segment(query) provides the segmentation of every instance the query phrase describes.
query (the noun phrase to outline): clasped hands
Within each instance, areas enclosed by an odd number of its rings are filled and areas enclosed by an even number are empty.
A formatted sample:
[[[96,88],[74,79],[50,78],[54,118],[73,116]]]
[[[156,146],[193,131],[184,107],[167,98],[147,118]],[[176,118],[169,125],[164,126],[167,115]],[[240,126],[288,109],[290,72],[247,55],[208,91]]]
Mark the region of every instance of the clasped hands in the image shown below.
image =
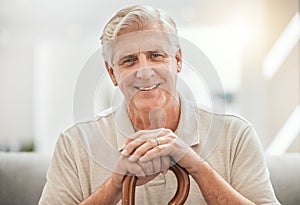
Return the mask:
[[[124,175],[131,174],[138,177],[137,185],[142,185],[148,182],[154,178],[160,173],[166,173],[170,166],[170,164],[176,162],[182,167],[188,169],[188,167],[192,166],[193,158],[197,157],[192,149],[188,146],[172,131],[170,129],[160,128],[161,129],[147,130],[142,130],[137,132],[132,136],[127,139],[121,150],[121,156],[117,163],[115,173],[118,177],[115,176],[113,181],[118,188],[121,188]]]

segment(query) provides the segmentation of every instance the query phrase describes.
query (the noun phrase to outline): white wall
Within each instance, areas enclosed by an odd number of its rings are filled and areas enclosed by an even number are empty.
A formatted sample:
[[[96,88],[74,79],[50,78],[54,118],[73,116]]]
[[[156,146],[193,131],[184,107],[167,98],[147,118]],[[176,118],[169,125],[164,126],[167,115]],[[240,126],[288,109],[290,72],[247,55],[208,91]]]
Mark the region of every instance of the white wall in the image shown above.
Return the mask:
[[[1,132],[0,139],[0,149],[5,150],[9,149],[12,150],[18,150],[23,143],[30,143],[34,135],[33,128],[33,84],[33,48],[31,42],[25,42],[21,39],[16,39],[14,40],[8,40],[0,45],[0,95],[1,93],[0,102],[0,128]],[[13,36],[9,37],[13,39]]]
[[[215,61],[225,85],[236,92],[234,107],[242,115],[253,123],[261,137],[264,147],[268,146],[284,121],[295,103],[299,102],[296,97],[300,90],[296,86],[300,79],[295,77],[299,68],[297,62],[299,50],[293,52],[273,82],[267,83],[262,75],[262,63],[265,55],[294,11],[297,10],[298,0],[287,1],[283,0],[223,1],[219,0],[211,1],[188,0],[175,3],[171,0],[135,1],[130,2],[115,0],[108,3],[94,0],[88,1],[41,1],[37,0],[27,1],[15,1],[2,1],[0,7],[0,92],[1,96],[0,117],[0,151],[9,148],[17,151],[20,145],[31,141],[35,138],[37,150],[48,153],[52,150],[59,133],[73,123],[72,114],[72,98],[78,74],[87,60],[99,46],[98,39],[103,25],[114,12],[125,5],[137,3],[141,4],[146,3],[161,8],[169,13],[175,20],[180,28],[190,28],[196,26],[200,32],[210,27],[219,29],[236,19],[237,32],[247,36],[245,46],[241,53],[233,49],[237,53],[221,54],[231,49],[213,51],[218,49],[216,39],[210,44],[211,38],[199,41],[199,47],[204,41],[207,48],[207,55]],[[277,89],[281,88],[283,81],[285,96],[278,100]],[[227,42],[223,42],[222,46],[230,46],[231,38]],[[293,145],[290,150],[296,151],[299,146]],[[226,35],[221,33],[222,37],[222,41],[226,41]],[[233,83],[229,79],[240,77]],[[208,31],[202,38],[210,37]],[[231,88],[240,85],[236,90]],[[217,36],[215,31],[211,36]],[[230,72],[237,72],[230,76]]]
[[[88,58],[96,49],[96,46],[90,45],[86,42],[79,42],[80,39],[47,39],[39,41],[36,45],[34,51],[34,101],[34,133],[37,151],[50,154],[53,149],[58,136],[61,132],[74,123],[73,118],[73,96],[77,78],[81,70]]]

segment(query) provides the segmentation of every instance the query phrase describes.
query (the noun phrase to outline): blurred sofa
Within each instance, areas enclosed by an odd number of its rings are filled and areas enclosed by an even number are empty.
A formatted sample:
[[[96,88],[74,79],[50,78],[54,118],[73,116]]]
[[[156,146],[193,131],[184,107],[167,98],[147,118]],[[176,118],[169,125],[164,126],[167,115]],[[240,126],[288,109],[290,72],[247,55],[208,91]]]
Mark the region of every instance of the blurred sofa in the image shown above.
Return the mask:
[[[8,153],[0,152],[0,204],[7,205],[36,205],[42,192],[43,187],[46,181],[46,174],[50,159],[49,157],[33,153]],[[266,157],[270,174],[274,189],[278,199],[282,204],[291,205],[300,205],[300,154],[284,154],[286,155],[274,156],[268,156]]]

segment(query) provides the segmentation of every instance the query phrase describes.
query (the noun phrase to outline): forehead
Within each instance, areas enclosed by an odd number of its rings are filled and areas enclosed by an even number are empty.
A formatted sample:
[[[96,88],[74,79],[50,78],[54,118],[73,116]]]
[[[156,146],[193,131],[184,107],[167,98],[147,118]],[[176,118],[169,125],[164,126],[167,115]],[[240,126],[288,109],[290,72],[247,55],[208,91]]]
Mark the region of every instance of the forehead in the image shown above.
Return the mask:
[[[162,51],[168,53],[174,53],[175,47],[176,42],[173,42],[174,34],[167,33],[162,31],[140,31],[136,32],[132,32],[118,36],[112,43],[112,59],[113,63],[117,61],[121,58],[125,56],[140,52],[149,51]]]

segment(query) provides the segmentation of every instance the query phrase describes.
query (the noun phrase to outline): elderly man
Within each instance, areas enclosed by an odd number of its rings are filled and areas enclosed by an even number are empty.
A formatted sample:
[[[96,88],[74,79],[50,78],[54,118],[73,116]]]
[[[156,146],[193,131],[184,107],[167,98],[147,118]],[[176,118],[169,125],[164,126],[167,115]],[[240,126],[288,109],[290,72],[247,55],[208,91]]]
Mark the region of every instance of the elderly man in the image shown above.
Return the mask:
[[[132,6],[121,10],[106,24],[101,38],[106,68],[114,85],[119,87],[123,94],[125,100],[118,106],[100,114],[96,121],[77,124],[62,133],[57,143],[47,178],[47,181],[39,204],[114,204],[121,203],[122,187],[123,179],[126,174],[132,174],[138,176],[136,200],[136,204],[166,204],[173,195],[176,185],[176,180],[172,174],[167,171],[170,165],[174,161],[186,170],[190,177],[191,185],[186,204],[278,204],[271,185],[262,150],[254,129],[247,121],[237,117],[210,113],[189,102],[176,90],[177,76],[182,67],[182,58],[181,49],[178,42],[176,26],[172,19],[162,11],[146,6]],[[98,162],[96,157],[110,155],[100,148],[94,153],[89,148],[100,140],[89,141],[89,136],[96,135],[98,129],[109,145],[120,151],[112,170]],[[224,120],[216,145],[210,154],[204,160],[200,155],[203,143],[209,136],[210,130],[218,129],[218,122],[211,127],[210,120],[220,119]],[[84,126],[85,130],[80,129]]]

